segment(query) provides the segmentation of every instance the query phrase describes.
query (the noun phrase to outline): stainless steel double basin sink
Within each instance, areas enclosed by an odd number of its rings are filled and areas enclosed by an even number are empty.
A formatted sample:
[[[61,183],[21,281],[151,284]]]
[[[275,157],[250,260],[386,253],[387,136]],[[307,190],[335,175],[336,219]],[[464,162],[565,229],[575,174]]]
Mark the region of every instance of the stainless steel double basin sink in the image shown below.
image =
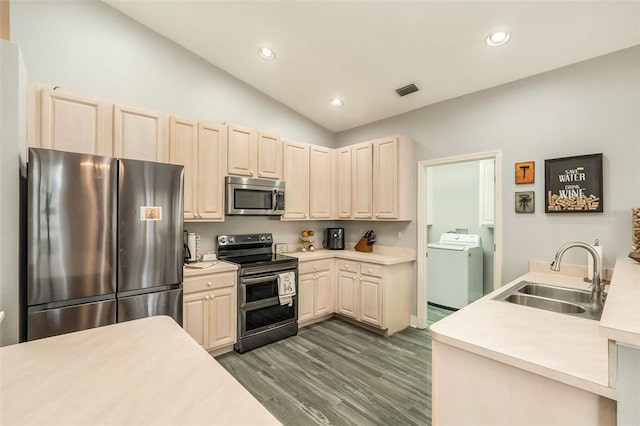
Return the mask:
[[[525,281],[521,281],[510,289],[497,295],[493,299],[517,304],[534,308],[595,320],[599,320],[602,314],[602,308],[596,308],[590,304],[590,291]]]

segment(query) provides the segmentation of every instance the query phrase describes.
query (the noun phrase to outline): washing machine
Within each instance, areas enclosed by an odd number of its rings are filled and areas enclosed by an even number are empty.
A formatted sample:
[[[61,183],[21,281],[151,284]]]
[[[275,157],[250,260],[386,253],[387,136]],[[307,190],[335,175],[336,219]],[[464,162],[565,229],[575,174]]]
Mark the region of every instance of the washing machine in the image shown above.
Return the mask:
[[[443,233],[438,243],[427,243],[427,301],[432,304],[448,308],[460,309],[483,295],[483,252],[480,236],[469,234]]]

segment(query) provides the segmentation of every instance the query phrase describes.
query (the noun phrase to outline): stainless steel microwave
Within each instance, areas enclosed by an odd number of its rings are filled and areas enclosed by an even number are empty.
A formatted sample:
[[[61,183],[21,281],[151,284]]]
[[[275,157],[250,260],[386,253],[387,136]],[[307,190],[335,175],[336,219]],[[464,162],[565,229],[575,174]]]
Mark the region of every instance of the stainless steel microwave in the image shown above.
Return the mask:
[[[285,182],[278,180],[238,177],[234,176],[227,176],[225,179],[226,191],[226,215],[280,215],[284,214],[285,204]]]

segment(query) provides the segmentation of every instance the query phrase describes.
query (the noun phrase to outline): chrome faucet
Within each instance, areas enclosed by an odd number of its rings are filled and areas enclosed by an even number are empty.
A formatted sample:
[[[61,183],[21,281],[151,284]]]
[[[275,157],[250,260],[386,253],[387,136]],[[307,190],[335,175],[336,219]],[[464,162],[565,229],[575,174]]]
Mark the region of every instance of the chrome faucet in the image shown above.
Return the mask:
[[[593,259],[593,276],[592,283],[590,287],[591,291],[590,302],[591,305],[598,308],[603,308],[604,302],[603,289],[601,275],[601,260],[599,254],[593,249],[591,245],[581,242],[571,242],[565,244],[559,248],[555,255],[554,259],[551,264],[550,269],[554,271],[559,271],[562,257],[565,251],[574,247],[579,247],[583,248],[589,252]]]

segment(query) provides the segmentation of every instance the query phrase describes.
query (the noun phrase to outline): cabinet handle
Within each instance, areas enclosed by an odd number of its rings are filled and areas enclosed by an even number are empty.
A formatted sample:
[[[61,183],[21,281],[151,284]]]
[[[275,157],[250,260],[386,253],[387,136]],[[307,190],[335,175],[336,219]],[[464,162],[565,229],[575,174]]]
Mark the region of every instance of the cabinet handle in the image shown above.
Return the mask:
[[[360,277],[360,281],[363,281],[363,277]]]
[[[317,265],[316,265],[312,267],[314,268],[312,269],[317,269]]]
[[[207,281],[207,286],[212,286],[212,282],[210,280],[208,283]]]
[[[368,272],[371,273],[372,271],[372,269],[368,269]]]
[[[205,295],[204,299],[207,300],[209,299],[209,296],[207,295]]]
[[[350,265],[346,264],[343,266],[347,269],[350,267],[348,266]]]
[[[253,176],[254,174],[254,170],[250,170],[251,175]]]

